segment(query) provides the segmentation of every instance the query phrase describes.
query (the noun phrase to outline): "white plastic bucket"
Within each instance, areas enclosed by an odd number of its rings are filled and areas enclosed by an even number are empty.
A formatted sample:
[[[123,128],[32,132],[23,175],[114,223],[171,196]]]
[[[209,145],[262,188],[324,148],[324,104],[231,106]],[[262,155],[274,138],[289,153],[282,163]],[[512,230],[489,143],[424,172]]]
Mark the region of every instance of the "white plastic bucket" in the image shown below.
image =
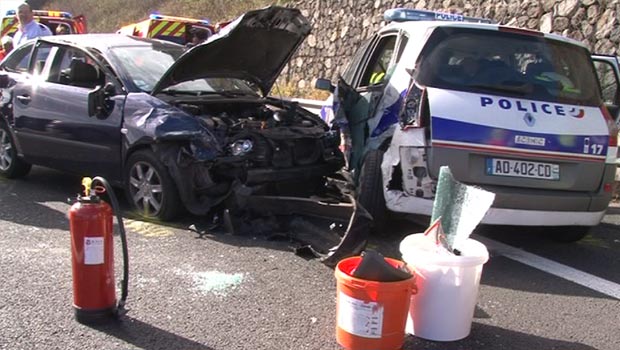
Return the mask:
[[[404,260],[411,270],[415,271],[418,293],[412,296],[407,324],[406,332],[425,339],[437,341],[452,341],[462,339],[469,335],[477,298],[483,264],[488,261],[488,251],[482,243],[469,239],[457,248],[461,251],[461,256],[440,254],[429,248],[429,238],[421,234],[413,234],[404,238],[400,244],[400,251]]]

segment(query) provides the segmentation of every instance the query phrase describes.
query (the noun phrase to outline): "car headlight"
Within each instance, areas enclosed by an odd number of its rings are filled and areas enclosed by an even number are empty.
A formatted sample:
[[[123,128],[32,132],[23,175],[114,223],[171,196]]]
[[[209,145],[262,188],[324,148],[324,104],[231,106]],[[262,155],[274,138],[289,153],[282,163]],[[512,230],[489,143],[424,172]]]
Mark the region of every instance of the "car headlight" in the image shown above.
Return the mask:
[[[237,156],[244,155],[250,152],[253,148],[253,142],[249,139],[241,139],[233,142],[230,146],[231,152],[233,156]]]

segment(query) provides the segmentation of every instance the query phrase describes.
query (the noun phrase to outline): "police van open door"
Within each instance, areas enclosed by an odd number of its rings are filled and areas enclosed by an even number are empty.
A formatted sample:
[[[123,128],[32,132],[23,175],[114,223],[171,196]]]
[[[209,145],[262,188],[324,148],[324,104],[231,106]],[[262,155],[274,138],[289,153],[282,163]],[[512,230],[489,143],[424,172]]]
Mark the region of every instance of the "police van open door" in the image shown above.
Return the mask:
[[[617,56],[594,54],[592,58],[598,77],[602,96],[609,112],[616,121],[618,121],[620,110],[620,63]]]

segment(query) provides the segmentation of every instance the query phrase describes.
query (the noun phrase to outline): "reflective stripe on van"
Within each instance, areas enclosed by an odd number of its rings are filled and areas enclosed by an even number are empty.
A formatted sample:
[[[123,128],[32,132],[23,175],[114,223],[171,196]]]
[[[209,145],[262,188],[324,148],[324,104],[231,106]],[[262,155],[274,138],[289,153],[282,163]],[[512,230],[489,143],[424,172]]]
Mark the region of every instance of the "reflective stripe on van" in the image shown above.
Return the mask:
[[[527,153],[537,152],[543,154],[562,155],[571,156],[583,159],[604,161],[608,153],[609,139],[609,130],[601,109],[597,107],[571,105],[474,93],[428,88],[430,110],[433,122],[432,135],[432,142],[446,142],[467,143],[483,147],[513,149]]]
[[[429,160],[429,175],[437,177],[440,165],[450,164],[454,176],[465,183],[527,189],[566,190],[581,192],[598,191],[604,173],[605,163],[610,153],[614,153],[613,144],[610,148],[610,132],[603,113],[599,107],[581,106],[469,92],[432,88],[427,89],[431,122],[431,144]],[[545,170],[536,172],[539,168]]]

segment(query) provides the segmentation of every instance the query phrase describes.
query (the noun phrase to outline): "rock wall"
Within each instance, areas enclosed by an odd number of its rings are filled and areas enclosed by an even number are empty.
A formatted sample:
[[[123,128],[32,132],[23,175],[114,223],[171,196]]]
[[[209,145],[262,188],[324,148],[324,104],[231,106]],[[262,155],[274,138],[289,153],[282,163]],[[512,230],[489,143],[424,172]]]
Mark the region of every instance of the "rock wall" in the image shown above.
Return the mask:
[[[499,23],[560,34],[582,41],[594,52],[604,54],[620,54],[620,0],[523,0],[519,2],[500,0],[421,0],[413,1],[391,0],[293,0],[288,5],[300,9],[304,15],[310,19],[313,25],[313,31],[301,47],[297,54],[285,69],[281,78],[287,82],[295,84],[302,89],[310,87],[314,78],[323,77],[334,80],[347,64],[350,57],[362,41],[370,36],[385,24],[383,20],[383,12],[388,9],[398,7],[454,12],[470,16],[490,18]]]

